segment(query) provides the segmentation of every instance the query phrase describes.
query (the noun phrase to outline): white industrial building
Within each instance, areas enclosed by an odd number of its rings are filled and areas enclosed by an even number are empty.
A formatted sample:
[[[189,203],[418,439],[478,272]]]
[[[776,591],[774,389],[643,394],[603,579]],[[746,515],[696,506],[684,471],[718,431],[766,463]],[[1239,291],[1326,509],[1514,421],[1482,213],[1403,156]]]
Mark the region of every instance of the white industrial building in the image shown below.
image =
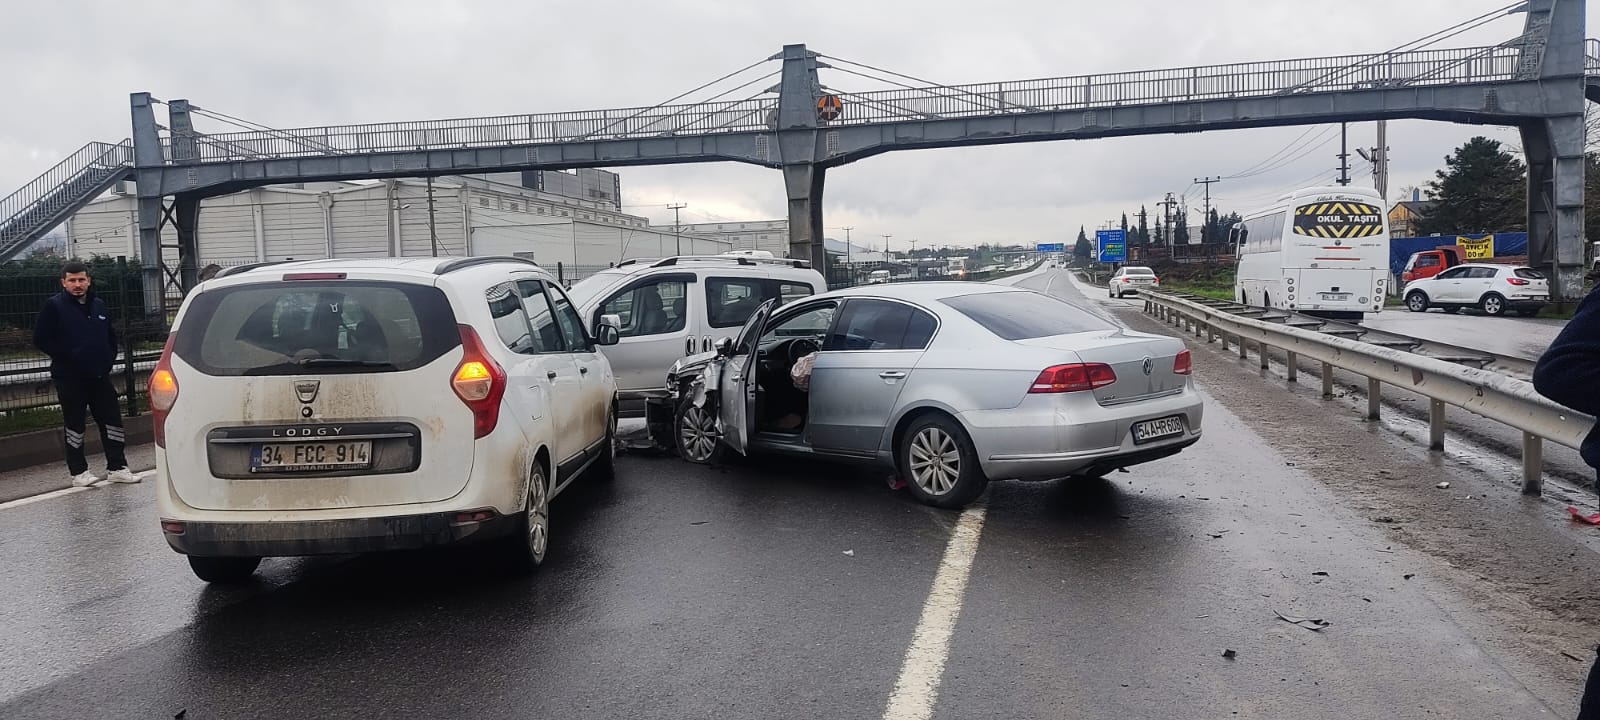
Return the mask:
[[[775,258],[789,257],[788,220],[763,220],[765,221],[719,222],[685,224],[678,227],[683,233],[718,239],[731,243],[731,250],[759,250],[771,252]],[[675,228],[670,225],[653,227],[657,231],[672,233]]]
[[[408,179],[360,183],[327,183],[263,187],[202,201],[197,232],[198,267],[265,261],[343,257],[518,255],[529,257],[553,270],[558,262],[576,270],[600,268],[626,259],[687,254],[719,254],[735,248],[732,240],[686,231],[681,236],[649,227],[649,219],[620,212],[614,192],[596,192],[605,182],[589,182],[588,194],[597,198],[571,197],[496,180],[515,179],[514,174],[484,177],[444,177],[432,181]],[[74,257],[138,255],[136,204],[130,184],[87,205],[66,223],[67,252]],[[169,226],[163,229],[163,246],[176,245],[175,230]],[[175,261],[175,251],[167,249],[168,261]]]

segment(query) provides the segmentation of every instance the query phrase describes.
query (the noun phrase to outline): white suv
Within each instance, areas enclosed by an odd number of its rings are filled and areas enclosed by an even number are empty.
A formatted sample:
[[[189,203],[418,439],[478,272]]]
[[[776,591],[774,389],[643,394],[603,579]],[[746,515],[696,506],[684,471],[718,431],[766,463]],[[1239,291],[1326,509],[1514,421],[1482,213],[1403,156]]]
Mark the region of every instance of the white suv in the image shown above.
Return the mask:
[[[496,540],[512,565],[529,571],[544,560],[549,538],[549,501],[582,473],[612,473],[616,386],[610,366],[595,346],[617,342],[615,325],[603,324],[591,336],[553,276],[526,259],[479,257],[351,259],[257,264],[227,271],[195,288],[185,299],[149,385],[156,441],[158,509],[165,538],[207,582],[239,581],[252,574],[262,557],[337,554]]]
[[[588,327],[596,327],[604,315],[618,316],[620,342],[604,351],[616,373],[620,398],[626,411],[639,411],[650,396],[664,396],[666,371],[680,358],[712,350],[715,337],[736,334],[756,309],[769,298],[779,305],[826,291],[826,280],[805,261],[739,256],[681,256],[655,260],[629,260],[577,283],[571,289],[572,298]]]

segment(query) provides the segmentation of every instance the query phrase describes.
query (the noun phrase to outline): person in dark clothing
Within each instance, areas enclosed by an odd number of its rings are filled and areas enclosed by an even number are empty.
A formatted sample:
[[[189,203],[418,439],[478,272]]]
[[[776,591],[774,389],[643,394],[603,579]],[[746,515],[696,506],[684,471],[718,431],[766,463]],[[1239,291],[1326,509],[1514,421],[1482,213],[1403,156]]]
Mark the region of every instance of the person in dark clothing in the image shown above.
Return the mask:
[[[1600,292],[1591,292],[1580,304],[1574,316],[1537,362],[1533,378],[1535,389],[1544,396],[1567,407],[1591,415],[1600,415]],[[1577,720],[1600,720],[1600,657],[1589,672]],[[1600,491],[1600,426],[1588,432],[1579,450],[1585,462],[1597,471],[1596,488]]]
[[[83,447],[87,408],[98,426],[106,459],[107,479],[112,482],[137,483],[140,477],[128,469],[124,450],[125,434],[116,391],[109,377],[117,354],[118,340],[104,302],[94,295],[87,265],[74,261],[63,265],[61,280],[63,291],[50,298],[41,310],[35,324],[33,343],[51,359],[50,371],[64,415],[64,437],[67,465],[74,487],[88,486],[99,479],[88,467]]]

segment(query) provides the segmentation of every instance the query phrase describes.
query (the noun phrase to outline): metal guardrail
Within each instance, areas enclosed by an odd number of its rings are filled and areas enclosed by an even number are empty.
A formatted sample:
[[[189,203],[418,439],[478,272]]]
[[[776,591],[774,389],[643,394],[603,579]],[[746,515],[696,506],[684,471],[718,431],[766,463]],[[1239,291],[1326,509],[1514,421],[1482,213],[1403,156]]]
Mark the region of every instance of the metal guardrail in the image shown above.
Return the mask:
[[[1587,75],[1593,75],[1600,74],[1600,39],[1590,38],[1585,40],[1585,71]]]
[[[1296,327],[1306,330],[1396,349],[1445,361],[1460,365],[1495,371],[1523,381],[1531,381],[1535,360],[1502,354],[1379,330],[1357,324],[1344,322],[1278,309],[1270,309],[1177,292],[1164,292],[1164,294],[1188,300],[1237,316]]]
[[[1256,345],[1262,368],[1269,366],[1269,350],[1284,352],[1289,382],[1296,382],[1300,356],[1320,363],[1324,398],[1332,397],[1335,367],[1367,378],[1368,419],[1380,418],[1382,385],[1387,384],[1430,398],[1429,429],[1430,450],[1443,450],[1446,404],[1455,406],[1523,431],[1523,493],[1533,495],[1543,492],[1543,441],[1549,441],[1577,449],[1597,419],[1565,408],[1539,396],[1530,383],[1497,372],[1459,365],[1441,359],[1238,315],[1197,302],[1155,291],[1143,294],[1145,312],[1211,341],[1220,340],[1226,349],[1231,337],[1243,359],[1248,356],[1247,345]]]

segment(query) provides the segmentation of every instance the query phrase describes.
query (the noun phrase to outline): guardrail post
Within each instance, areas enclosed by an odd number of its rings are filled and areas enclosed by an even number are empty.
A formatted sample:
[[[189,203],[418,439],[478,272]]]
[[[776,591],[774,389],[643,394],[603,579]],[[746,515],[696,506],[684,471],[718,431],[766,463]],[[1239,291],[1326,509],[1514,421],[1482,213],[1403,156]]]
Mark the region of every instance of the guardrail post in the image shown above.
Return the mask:
[[[1430,401],[1429,428],[1429,451],[1442,451],[1444,447],[1445,427],[1445,412],[1446,404],[1441,400],[1434,399]]]
[[[126,290],[126,285],[128,268],[126,256],[118,256],[116,265],[117,277],[117,300],[122,322],[122,337],[124,364],[124,393],[126,401],[126,417],[132,417],[138,415],[133,360],[135,343],[131,331],[131,315]]]
[[[1286,351],[1287,382],[1297,382],[1297,374],[1298,368],[1297,353],[1290,351]]]
[[[1269,370],[1269,365],[1268,346],[1264,343],[1258,343],[1259,363],[1260,370]]]
[[[1332,364],[1327,362],[1323,362],[1321,371],[1322,387],[1322,396],[1324,400],[1333,398],[1333,374],[1334,368]]]
[[[1543,480],[1542,439],[1538,436],[1524,431],[1523,438],[1523,482],[1522,493],[1526,495],[1541,495]]]
[[[1238,342],[1238,348],[1240,359],[1248,360],[1247,346],[1243,335],[1239,335],[1235,337]]]
[[[1376,378],[1368,377],[1368,407],[1367,418],[1370,420],[1376,420],[1380,419],[1381,400],[1381,381]]]

